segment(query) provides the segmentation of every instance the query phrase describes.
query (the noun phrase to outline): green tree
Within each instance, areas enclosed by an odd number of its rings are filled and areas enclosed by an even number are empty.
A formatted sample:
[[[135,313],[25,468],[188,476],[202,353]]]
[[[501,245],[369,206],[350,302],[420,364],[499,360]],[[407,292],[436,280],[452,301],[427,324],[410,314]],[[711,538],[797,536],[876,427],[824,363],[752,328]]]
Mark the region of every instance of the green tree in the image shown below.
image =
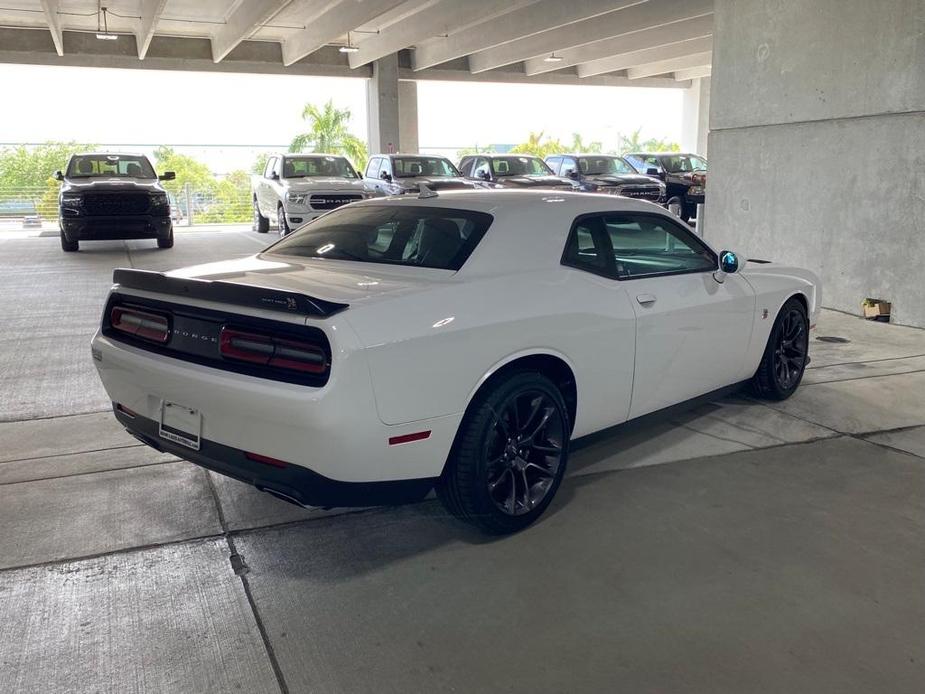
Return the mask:
[[[252,164],[250,172],[256,174],[261,174],[264,172],[268,160],[271,155],[269,152],[260,152],[257,156],[253,164]]]
[[[301,117],[309,123],[309,131],[298,135],[291,141],[290,152],[300,152],[309,151],[319,153],[342,154],[349,158],[358,169],[364,164],[368,155],[365,143],[350,132],[347,127],[351,117],[350,109],[338,109],[333,104],[330,99],[321,109],[313,104],[306,104]]]
[[[477,154],[490,154],[496,151],[493,145],[489,145],[485,147],[481,147],[477,144],[473,147],[463,148],[457,151],[457,157],[458,159],[468,155]]]
[[[24,146],[8,147],[0,149],[0,201],[29,201],[34,204],[38,213],[43,217],[52,218],[57,215],[57,200],[59,184],[53,177],[55,171],[65,169],[68,160],[72,154],[95,149],[96,145],[71,142],[48,142],[31,148]]]
[[[159,174],[169,170],[175,172],[176,178],[172,181],[165,181],[163,185],[168,190],[178,195],[188,183],[193,191],[204,193],[214,192],[216,181],[208,166],[190,156],[177,153],[173,148],[166,146],[159,146],[154,151],[155,166]]]
[[[584,142],[580,133],[573,133],[570,151],[576,153],[602,153],[602,143],[598,141],[594,141],[586,143]]]
[[[529,132],[527,141],[516,146],[509,150],[513,153],[518,153],[531,154],[541,158],[560,152],[565,150],[560,140],[549,138],[544,139],[544,131],[536,132]]]

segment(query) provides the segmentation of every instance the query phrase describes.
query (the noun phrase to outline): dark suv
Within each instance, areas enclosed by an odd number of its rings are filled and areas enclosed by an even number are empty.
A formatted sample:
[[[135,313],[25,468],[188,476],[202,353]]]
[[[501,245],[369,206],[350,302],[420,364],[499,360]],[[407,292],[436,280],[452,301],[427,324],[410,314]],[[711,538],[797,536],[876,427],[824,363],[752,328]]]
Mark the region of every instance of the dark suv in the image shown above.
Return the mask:
[[[648,176],[640,174],[627,162],[619,156],[604,154],[561,154],[547,157],[545,161],[553,171],[576,182],[583,191],[620,195],[660,203],[665,202],[666,185]]]
[[[78,251],[80,240],[156,239],[159,248],[171,248],[174,242],[170,205],[167,193],[160,184],[159,180],[174,180],[174,172],[166,172],[158,178],[148,158],[142,155],[102,153],[73,154],[64,172],[57,171],[54,178],[63,182],[59,194],[59,216],[61,244],[64,251]]]
[[[419,191],[419,184],[423,183],[433,191],[457,188],[472,188],[474,184],[464,178],[452,163],[446,158],[441,156],[417,154],[378,154],[370,157],[364,175],[364,187],[367,193],[376,196],[393,195]]]
[[[465,155],[460,161],[459,168],[463,175],[475,180],[500,188],[533,188],[567,190],[578,190],[578,185],[569,179],[557,176],[540,158],[530,155],[508,154],[504,155],[494,154]]]
[[[667,206],[678,205],[680,210],[680,216],[685,222],[696,215],[696,206],[704,202],[706,179],[707,161],[698,155],[673,152],[657,152],[653,153],[642,152],[625,154],[624,158],[631,163],[638,172],[657,177],[666,184]]]

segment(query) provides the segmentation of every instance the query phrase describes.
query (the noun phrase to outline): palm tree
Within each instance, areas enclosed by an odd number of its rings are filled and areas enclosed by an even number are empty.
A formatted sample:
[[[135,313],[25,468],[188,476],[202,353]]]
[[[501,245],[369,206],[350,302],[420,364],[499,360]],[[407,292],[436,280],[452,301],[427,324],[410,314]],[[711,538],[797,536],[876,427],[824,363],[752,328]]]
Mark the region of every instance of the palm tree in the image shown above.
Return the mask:
[[[310,123],[310,131],[295,136],[290,145],[290,152],[302,152],[307,150],[320,153],[343,154],[353,161],[355,166],[361,166],[367,158],[367,149],[365,143],[348,131],[347,126],[351,116],[350,109],[338,109],[333,104],[331,99],[321,108],[313,104],[306,104],[301,117]]]
[[[572,138],[572,143],[570,151],[576,153],[602,153],[602,143],[598,141],[594,141],[587,143],[584,142],[580,133],[573,133]]]
[[[650,138],[643,141],[641,138],[641,131],[641,127],[633,131],[629,137],[621,134],[620,153],[635,152],[650,152],[673,151],[680,151],[680,145],[663,139]]]
[[[512,153],[518,153],[531,154],[541,158],[563,151],[562,144],[557,140],[547,138],[543,141],[544,131],[536,132],[529,132],[527,141],[516,146],[509,151]]]

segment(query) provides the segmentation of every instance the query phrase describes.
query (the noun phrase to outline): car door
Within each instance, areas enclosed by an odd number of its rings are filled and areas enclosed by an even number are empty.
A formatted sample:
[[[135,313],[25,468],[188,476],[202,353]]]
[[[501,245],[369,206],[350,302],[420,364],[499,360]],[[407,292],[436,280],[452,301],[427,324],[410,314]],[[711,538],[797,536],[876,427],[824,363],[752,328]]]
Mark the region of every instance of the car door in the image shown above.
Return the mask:
[[[368,192],[375,195],[381,195],[381,179],[378,177],[382,159],[378,157],[372,157],[368,163],[364,175],[364,189]]]
[[[379,172],[379,190],[385,195],[392,195],[400,192],[400,188],[395,181],[393,171],[392,160],[389,156],[381,159],[381,166]],[[382,178],[382,174],[387,174],[390,178],[386,180]]]
[[[275,156],[271,156],[267,162],[264,173],[257,190],[258,204],[262,213],[266,216],[275,215],[276,210],[274,205],[271,204],[274,193],[272,186],[273,182],[271,176],[276,167],[279,157]]]
[[[656,213],[614,213],[601,216],[600,221],[612,246],[616,275],[628,293],[636,315],[636,357],[630,418],[636,417],[686,400],[734,383],[740,378],[752,330],[756,303],[754,292],[748,283],[737,274],[717,276],[717,254],[688,230],[664,215]]]

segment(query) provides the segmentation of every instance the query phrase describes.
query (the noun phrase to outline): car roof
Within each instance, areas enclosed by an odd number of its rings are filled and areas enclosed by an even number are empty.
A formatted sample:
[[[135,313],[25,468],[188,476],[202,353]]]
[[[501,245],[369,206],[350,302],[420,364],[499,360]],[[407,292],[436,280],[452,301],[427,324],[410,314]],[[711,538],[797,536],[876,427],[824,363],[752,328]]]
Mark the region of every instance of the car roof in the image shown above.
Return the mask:
[[[660,158],[670,156],[695,156],[699,158],[705,158],[700,155],[687,152],[652,152],[640,151],[638,152],[628,152],[627,155],[634,156],[651,156]]]
[[[608,153],[590,153],[586,152],[582,153],[574,153],[566,152],[564,153],[560,153],[549,155],[546,158],[558,156],[563,157],[563,156],[574,157],[605,157],[622,158],[623,155]]]
[[[129,152],[100,152],[89,151],[71,154],[71,158],[81,156],[104,156],[127,157],[138,157],[148,159],[150,158],[146,155],[141,153]]]
[[[294,153],[289,152],[285,153],[282,153],[276,156],[291,157],[320,158],[346,158],[345,156],[340,154],[316,153]]]
[[[448,159],[448,157],[442,155],[419,153],[413,153],[401,152],[399,153],[379,153],[370,155],[370,158],[375,157],[426,157]]]

